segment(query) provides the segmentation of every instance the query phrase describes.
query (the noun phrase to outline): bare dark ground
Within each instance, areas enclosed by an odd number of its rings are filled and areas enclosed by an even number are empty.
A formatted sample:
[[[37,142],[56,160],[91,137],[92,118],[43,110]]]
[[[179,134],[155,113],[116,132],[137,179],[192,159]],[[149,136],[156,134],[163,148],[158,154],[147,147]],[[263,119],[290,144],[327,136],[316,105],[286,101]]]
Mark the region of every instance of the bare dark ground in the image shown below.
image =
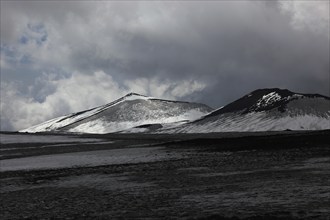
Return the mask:
[[[1,145],[0,207],[2,219],[173,219],[330,219],[330,159],[329,130],[316,132],[231,133],[199,135],[126,135],[122,134],[102,135],[84,135],[79,137],[104,139],[102,143],[76,143],[65,146],[54,143],[14,143]],[[107,161],[101,165],[83,165],[76,167],[64,167],[57,169],[44,169],[40,167],[33,170],[11,169],[9,162],[13,160],[31,158],[37,162],[42,155],[62,156],[66,153],[73,155],[89,151],[97,153],[115,149],[125,150],[129,153],[140,147],[157,150],[145,153],[145,161],[134,160],[134,153],[120,162]]]

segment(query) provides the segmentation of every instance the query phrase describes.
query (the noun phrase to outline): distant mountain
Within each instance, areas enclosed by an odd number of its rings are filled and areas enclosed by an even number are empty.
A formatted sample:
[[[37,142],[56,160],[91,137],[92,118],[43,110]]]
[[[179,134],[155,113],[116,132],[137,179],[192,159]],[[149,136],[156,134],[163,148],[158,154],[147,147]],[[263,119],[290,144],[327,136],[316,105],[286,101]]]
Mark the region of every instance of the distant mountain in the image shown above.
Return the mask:
[[[216,110],[205,116],[195,121],[180,125],[175,128],[161,130],[160,132],[169,133],[200,133],[215,132],[238,131],[259,131],[282,130],[309,130],[330,129],[330,98],[328,97],[316,94],[305,94],[295,93],[285,89],[275,89],[259,89],[221,108]]]
[[[23,132],[34,132],[55,131],[64,132],[97,133],[126,132],[126,133],[145,132],[176,133],[201,133],[216,132],[239,131],[261,131],[284,130],[315,130],[330,129],[330,98],[328,97],[316,94],[307,94],[295,93],[285,89],[262,89],[256,90],[229,104],[214,111],[213,109],[203,104],[177,101],[164,100],[131,93],[113,102],[99,107],[53,119],[35,126],[20,131]]]
[[[134,93],[131,93],[111,103],[95,108],[61,117],[56,118],[37,125],[20,131],[21,132],[40,132],[51,131],[70,132],[93,133],[105,133],[116,132],[129,129],[138,126],[146,126],[146,124],[159,124],[163,127],[161,124],[173,123],[177,124],[197,119],[214,110],[207,105],[195,103],[165,100],[149,97]]]

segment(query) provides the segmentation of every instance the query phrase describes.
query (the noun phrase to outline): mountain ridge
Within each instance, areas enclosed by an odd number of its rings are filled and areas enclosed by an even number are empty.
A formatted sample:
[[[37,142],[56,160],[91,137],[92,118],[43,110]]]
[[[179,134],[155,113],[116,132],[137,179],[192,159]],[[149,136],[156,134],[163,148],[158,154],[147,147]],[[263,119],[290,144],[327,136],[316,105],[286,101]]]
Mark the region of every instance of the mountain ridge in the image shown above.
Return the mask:
[[[34,132],[53,131],[76,132],[84,132],[83,129],[87,129],[88,133],[92,131],[91,128],[92,127],[101,129],[102,133],[119,131],[120,128],[125,129],[147,123],[158,123],[179,121],[186,120],[193,120],[209,112],[213,109],[206,105],[201,103],[179,101],[160,99],[143,95],[136,93],[128,93],[128,94],[105,105],[56,118],[20,131],[21,132]],[[90,122],[99,120],[99,126],[95,123]],[[113,129],[109,128],[110,124],[112,125]],[[88,122],[90,127],[87,127],[86,128]],[[139,115],[141,121],[139,123]],[[80,126],[79,130],[76,126]],[[102,118],[102,121],[97,119]],[[83,125],[85,122],[85,128]],[[106,130],[105,127],[109,127]]]
[[[296,130],[301,130],[330,129],[330,97],[325,96],[318,94],[312,94],[296,93],[286,89],[272,88],[264,88],[255,90],[240,98],[222,107],[215,110],[204,104],[191,102],[161,99],[147,96],[132,92],[122,97],[104,105],[94,108],[53,119],[27,129],[21,130],[21,132],[30,132],[51,131],[93,133],[106,133],[126,131],[127,132],[146,132],[177,133],[204,132],[240,131],[283,130],[289,129]]]
[[[242,105],[241,101],[248,102],[254,104],[262,97],[260,96],[264,96],[268,94],[275,93],[281,96],[282,97],[288,97],[296,95],[300,95],[311,98],[317,97],[324,98],[330,101],[330,97],[328,97],[318,94],[310,94],[298,93],[290,92],[292,91],[286,89],[272,88],[268,88],[264,89],[259,89],[255,90],[248,94],[238,99],[219,109],[218,109],[211,113],[214,114],[218,113],[217,111],[222,112],[220,113],[231,112],[241,110],[243,109],[240,105],[240,109],[237,105],[239,101],[241,106]],[[260,111],[264,110],[268,110],[274,107],[275,106],[269,105],[268,104],[267,108],[257,109]],[[252,100],[249,100],[249,97],[252,97]],[[286,102],[290,101],[291,100],[287,99]],[[295,98],[299,98],[297,97],[293,97],[293,99]],[[245,113],[247,112],[246,110]]]
[[[330,129],[330,98],[319,94],[311,94],[295,93],[286,89],[270,88],[265,89],[259,89],[252,92],[196,120],[164,132],[180,132],[184,133],[197,132],[202,132],[241,131],[253,131],[276,130],[307,130]]]

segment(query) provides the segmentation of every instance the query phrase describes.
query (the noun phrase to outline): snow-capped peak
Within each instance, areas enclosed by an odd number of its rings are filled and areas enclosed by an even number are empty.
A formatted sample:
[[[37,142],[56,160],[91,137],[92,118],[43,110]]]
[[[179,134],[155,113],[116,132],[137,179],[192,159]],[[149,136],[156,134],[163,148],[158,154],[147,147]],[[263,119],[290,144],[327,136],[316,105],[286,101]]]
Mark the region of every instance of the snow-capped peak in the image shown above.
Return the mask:
[[[122,98],[122,99],[127,101],[134,100],[136,100],[141,99],[146,100],[154,98],[152,97],[147,96],[132,92],[133,93],[130,93],[126,95],[123,97]]]
[[[129,93],[123,97],[134,97],[132,96],[141,97],[147,97],[147,96],[133,92]]]
[[[262,107],[273,104],[274,103],[282,99],[281,95],[277,94],[279,93],[273,92],[268,93],[270,94],[264,95],[257,101],[256,106],[258,107]]]

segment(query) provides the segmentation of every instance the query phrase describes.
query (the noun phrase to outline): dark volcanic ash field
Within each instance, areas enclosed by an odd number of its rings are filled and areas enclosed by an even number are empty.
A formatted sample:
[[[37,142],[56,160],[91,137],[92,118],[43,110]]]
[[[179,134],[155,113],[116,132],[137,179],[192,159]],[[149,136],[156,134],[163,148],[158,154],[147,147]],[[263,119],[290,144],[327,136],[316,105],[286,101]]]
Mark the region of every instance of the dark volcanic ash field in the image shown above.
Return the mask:
[[[8,133],[1,133],[0,166],[1,200],[1,219],[48,219],[52,218],[69,219],[112,219],[116,218],[165,219],[181,218],[186,219],[210,218],[217,219],[235,218],[284,219],[330,219],[330,148],[328,139],[330,130],[310,132],[230,133],[168,135],[119,134],[99,135],[26,134]]]

